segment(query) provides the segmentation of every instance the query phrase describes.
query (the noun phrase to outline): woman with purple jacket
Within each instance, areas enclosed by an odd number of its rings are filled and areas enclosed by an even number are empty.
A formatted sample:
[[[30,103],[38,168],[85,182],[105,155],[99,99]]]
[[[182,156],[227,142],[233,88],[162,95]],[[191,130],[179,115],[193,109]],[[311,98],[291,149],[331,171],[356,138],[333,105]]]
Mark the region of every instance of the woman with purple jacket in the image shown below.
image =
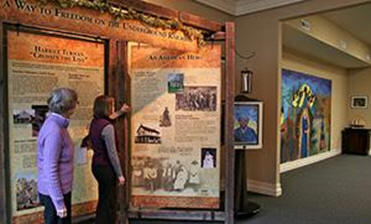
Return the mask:
[[[60,88],[53,91],[47,102],[51,113],[44,122],[38,136],[37,145],[37,162],[39,174],[38,181],[38,189],[40,201],[45,207],[44,214],[44,220],[45,224],[71,224],[71,195],[73,180],[73,164],[74,146],[70,136],[67,130],[70,120],[71,115],[73,114],[78,103],[78,96],[74,90],[67,88]]]
[[[96,211],[96,217],[95,224],[114,224],[116,219],[117,181],[121,187],[124,185],[125,181],[121,168],[119,160],[114,127],[111,121],[122,115],[124,113],[130,111],[130,107],[128,105],[124,104],[118,112],[114,112],[114,100],[112,97],[101,95],[96,98],[94,102],[94,117],[90,125],[89,136],[94,153],[92,164],[92,171],[98,183],[98,195],[99,193],[98,203]]]

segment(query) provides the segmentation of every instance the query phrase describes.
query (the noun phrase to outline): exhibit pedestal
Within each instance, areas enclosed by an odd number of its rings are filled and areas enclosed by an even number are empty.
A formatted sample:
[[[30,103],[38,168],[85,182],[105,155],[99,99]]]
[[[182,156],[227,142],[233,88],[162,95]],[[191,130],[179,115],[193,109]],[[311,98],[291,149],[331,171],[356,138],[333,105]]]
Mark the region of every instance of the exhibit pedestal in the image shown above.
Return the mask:
[[[260,205],[254,202],[248,201],[247,196],[247,190],[245,187],[247,182],[246,173],[246,165],[245,167],[246,161],[246,152],[243,150],[236,150],[235,169],[235,210],[234,214],[236,218],[247,218],[259,213],[260,209]]]
[[[261,206],[255,202],[247,201],[244,206],[245,207],[241,208],[235,212],[235,217],[239,219],[248,218],[260,212],[260,210]]]

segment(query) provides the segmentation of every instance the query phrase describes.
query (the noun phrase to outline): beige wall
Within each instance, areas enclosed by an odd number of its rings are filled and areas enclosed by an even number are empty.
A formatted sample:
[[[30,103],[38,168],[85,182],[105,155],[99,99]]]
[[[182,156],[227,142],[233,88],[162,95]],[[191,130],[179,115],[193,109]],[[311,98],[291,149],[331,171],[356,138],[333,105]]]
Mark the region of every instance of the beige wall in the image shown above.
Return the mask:
[[[284,51],[283,56],[281,63],[282,68],[288,69],[331,80],[332,82],[332,95],[331,124],[331,147],[330,145],[331,150],[341,150],[341,132],[344,127],[348,125],[347,118],[347,103],[348,90],[348,81],[347,70],[334,66],[302,56],[294,52]]]
[[[371,90],[371,68],[367,68],[369,69],[365,69],[355,70],[349,71],[349,93],[345,102],[346,102],[348,110],[348,124],[355,118],[361,118],[366,122],[366,126],[371,129],[371,108],[370,104]],[[350,108],[350,97],[355,95],[364,95],[368,96],[369,105],[368,105],[367,109],[354,109]]]
[[[249,51],[256,51],[256,56],[249,62],[249,66],[254,72],[253,94],[250,96],[264,101],[264,118],[263,149],[249,152],[247,166],[248,180],[255,181],[256,185],[260,185],[263,193],[277,196],[281,194],[279,162],[279,143],[280,139],[279,132],[280,96],[280,77],[281,43],[281,32],[280,21],[284,19],[294,18],[296,17],[352,5],[369,1],[355,0],[311,0],[302,3],[265,11],[258,13],[239,17],[235,19],[237,34],[237,49],[242,53]],[[237,70],[238,72],[245,64],[237,59]],[[239,80],[239,75],[237,72],[235,80]],[[254,187],[259,189],[259,186]]]

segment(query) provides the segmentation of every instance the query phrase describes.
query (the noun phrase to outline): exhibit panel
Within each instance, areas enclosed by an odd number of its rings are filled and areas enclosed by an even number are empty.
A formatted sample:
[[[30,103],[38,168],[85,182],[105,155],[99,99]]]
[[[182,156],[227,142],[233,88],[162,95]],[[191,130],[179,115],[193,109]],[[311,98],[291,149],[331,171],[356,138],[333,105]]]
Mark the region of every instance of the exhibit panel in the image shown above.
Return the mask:
[[[75,144],[74,181],[72,199],[74,216],[92,212],[95,207],[97,199],[97,185],[90,170],[92,153],[80,147],[81,139],[87,135],[89,123],[92,117],[92,104],[95,97],[104,93],[105,65],[105,46],[104,42],[89,41],[81,39],[46,34],[39,30],[18,31],[11,26],[6,34],[7,44],[8,113],[9,146],[10,182],[13,221],[19,216],[42,211],[37,194],[37,178],[38,174],[37,163],[37,139],[38,133],[48,114],[47,98],[52,90],[59,87],[68,87],[74,89],[79,95],[79,104],[71,120],[69,127],[69,132]]]
[[[134,207],[179,208],[219,208],[220,176],[220,133],[219,129],[221,117],[221,48],[217,45],[203,46],[197,53],[193,53],[171,50],[139,45],[130,45],[129,56],[131,87],[131,102],[132,106],[131,129],[131,202]]]

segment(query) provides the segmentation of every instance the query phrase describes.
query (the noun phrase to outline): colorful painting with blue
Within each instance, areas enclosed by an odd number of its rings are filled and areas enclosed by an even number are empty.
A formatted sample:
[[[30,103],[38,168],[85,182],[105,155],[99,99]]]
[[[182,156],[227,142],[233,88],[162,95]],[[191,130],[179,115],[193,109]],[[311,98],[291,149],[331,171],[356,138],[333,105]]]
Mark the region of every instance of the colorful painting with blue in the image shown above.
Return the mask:
[[[281,123],[281,163],[307,157],[330,150],[331,109],[331,102],[332,82],[329,80],[306,74],[294,71],[282,69],[282,92]]]
[[[251,145],[258,144],[259,138],[258,139],[259,131],[259,108],[260,110],[259,104],[246,102],[235,102],[234,123],[234,140],[236,144],[242,144]]]

